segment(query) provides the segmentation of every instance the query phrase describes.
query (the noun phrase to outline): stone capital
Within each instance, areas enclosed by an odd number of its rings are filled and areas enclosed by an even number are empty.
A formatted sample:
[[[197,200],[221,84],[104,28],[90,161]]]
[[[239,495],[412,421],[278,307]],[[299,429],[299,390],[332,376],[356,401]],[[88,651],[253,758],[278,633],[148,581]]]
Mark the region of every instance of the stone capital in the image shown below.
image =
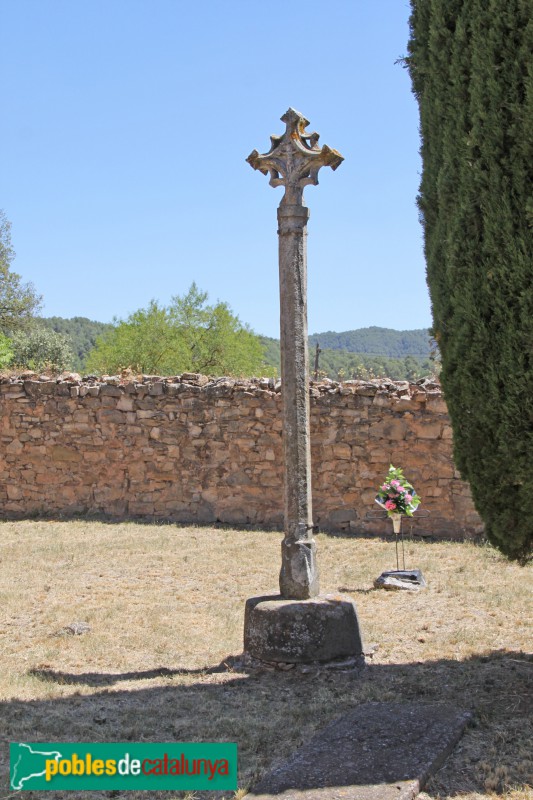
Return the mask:
[[[286,191],[279,206],[304,205],[303,192],[305,185],[318,185],[318,173],[321,167],[330,166],[334,171],[344,159],[338,152],[326,146],[318,147],[319,133],[307,133],[305,129],[309,123],[304,115],[290,107],[280,120],[286,124],[286,131],[280,136],[271,135],[271,147],[267,154],[260,154],[255,149],[246,160],[251,166],[264,174],[270,174],[270,186],[284,186]]]
[[[278,221],[278,234],[282,236],[288,234],[306,232],[306,228],[310,213],[306,205],[280,204],[277,211]]]

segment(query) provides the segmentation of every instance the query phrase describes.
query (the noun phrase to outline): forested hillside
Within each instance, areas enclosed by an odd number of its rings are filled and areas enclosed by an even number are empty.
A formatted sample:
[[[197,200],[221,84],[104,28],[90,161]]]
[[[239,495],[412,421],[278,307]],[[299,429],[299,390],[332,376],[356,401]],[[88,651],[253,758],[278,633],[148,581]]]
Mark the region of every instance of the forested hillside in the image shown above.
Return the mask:
[[[363,353],[371,355],[387,356],[393,358],[404,358],[408,356],[427,358],[430,353],[430,338],[428,329],[420,329],[400,331],[373,326],[344,332],[334,332],[330,331],[314,334],[309,337],[310,347],[315,347],[317,341],[322,349],[342,350],[354,353]]]
[[[83,371],[86,359],[89,352],[94,348],[97,337],[113,327],[111,324],[94,321],[84,317],[74,317],[69,319],[58,317],[51,317],[47,318],[38,318],[38,322],[55,332],[63,334],[69,337],[74,358],[72,364],[72,368],[78,371]]]
[[[365,379],[376,377],[388,377],[395,380],[409,379],[414,380],[435,372],[436,365],[430,358],[428,345],[425,355],[410,355],[409,348],[417,338],[407,336],[418,331],[408,331],[402,332],[376,328],[363,331],[385,331],[405,338],[407,345],[402,349],[400,337],[395,344],[393,336],[388,337],[389,346],[382,345],[383,340],[379,335],[375,338],[363,336],[370,351],[357,352],[325,346],[325,342],[335,337],[342,342],[342,337],[360,332],[335,333],[321,334],[309,337],[309,362],[311,378],[315,375],[316,352],[316,342],[320,345],[318,360],[318,377],[327,377],[334,380]],[[260,337],[264,348],[266,363],[280,370],[280,340],[266,337]],[[398,353],[397,357],[389,356],[390,351]],[[426,338],[429,333],[424,331]],[[356,342],[356,336],[351,340]]]

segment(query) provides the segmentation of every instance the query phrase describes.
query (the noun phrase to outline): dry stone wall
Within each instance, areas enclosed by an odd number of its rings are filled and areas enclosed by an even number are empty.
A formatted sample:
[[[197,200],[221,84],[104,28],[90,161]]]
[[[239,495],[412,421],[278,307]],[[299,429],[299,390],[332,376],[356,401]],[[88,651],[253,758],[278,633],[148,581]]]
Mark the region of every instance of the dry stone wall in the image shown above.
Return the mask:
[[[103,514],[114,518],[139,517],[183,522],[244,524],[281,527],[283,506],[280,383],[266,379],[250,380],[210,379],[191,373],[175,378],[83,379],[70,374],[57,381],[30,375],[0,381],[0,516]],[[366,513],[379,510],[373,498],[391,463],[402,468],[423,499],[422,505],[431,515],[415,523],[414,534],[453,537],[474,537],[483,530],[466,485],[453,467],[450,422],[439,385],[428,381],[422,383],[349,381],[341,384],[324,381],[310,386],[313,475],[314,519],[320,530],[387,533],[390,523],[369,521]]]

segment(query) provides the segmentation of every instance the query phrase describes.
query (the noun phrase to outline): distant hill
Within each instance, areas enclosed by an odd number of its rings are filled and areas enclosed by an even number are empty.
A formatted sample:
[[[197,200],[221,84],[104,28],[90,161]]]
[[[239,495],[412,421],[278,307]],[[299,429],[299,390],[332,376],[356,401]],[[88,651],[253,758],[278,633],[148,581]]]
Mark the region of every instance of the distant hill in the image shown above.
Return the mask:
[[[428,329],[417,329],[401,331],[373,326],[344,332],[335,332],[329,331],[309,336],[310,360],[318,342],[322,351],[329,350],[341,350],[345,352],[392,358],[405,358],[409,356],[425,359],[430,356],[430,335]],[[270,364],[272,359],[279,361],[279,339],[261,336],[262,343],[265,348],[266,358]]]
[[[310,347],[315,348],[317,341],[323,349],[339,350],[376,356],[387,356],[393,358],[403,358],[410,356],[421,358],[427,358],[430,353],[430,337],[428,329],[417,329],[400,331],[373,326],[338,333],[330,331],[314,334],[309,337]]]
[[[332,379],[387,377],[397,380],[406,379],[415,379],[434,373],[436,366],[430,359],[430,337],[427,329],[400,331],[377,327],[371,327],[344,332],[325,332],[309,336],[309,350],[310,372],[312,376],[314,372],[316,343],[320,344],[319,365],[319,375],[324,375]],[[265,353],[265,363],[280,370],[280,344],[278,339],[267,337],[260,337]]]
[[[38,320],[44,326],[69,337],[74,357],[72,368],[78,371],[83,371],[86,358],[91,349],[95,346],[97,337],[101,335],[106,331],[113,327],[110,323],[102,323],[83,317],[64,318],[58,317],[38,318]]]

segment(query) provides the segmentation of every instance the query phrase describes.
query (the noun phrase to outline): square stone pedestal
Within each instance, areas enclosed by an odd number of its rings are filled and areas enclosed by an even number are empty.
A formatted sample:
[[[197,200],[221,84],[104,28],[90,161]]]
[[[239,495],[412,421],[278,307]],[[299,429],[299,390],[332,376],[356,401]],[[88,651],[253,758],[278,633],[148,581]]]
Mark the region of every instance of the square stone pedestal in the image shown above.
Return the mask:
[[[254,657],[264,661],[296,663],[307,663],[315,661],[328,661],[343,657],[362,656],[363,648],[356,606],[349,596],[332,594],[319,596],[305,600],[286,599],[279,595],[254,597],[247,600],[245,610],[244,635],[244,650]]]

